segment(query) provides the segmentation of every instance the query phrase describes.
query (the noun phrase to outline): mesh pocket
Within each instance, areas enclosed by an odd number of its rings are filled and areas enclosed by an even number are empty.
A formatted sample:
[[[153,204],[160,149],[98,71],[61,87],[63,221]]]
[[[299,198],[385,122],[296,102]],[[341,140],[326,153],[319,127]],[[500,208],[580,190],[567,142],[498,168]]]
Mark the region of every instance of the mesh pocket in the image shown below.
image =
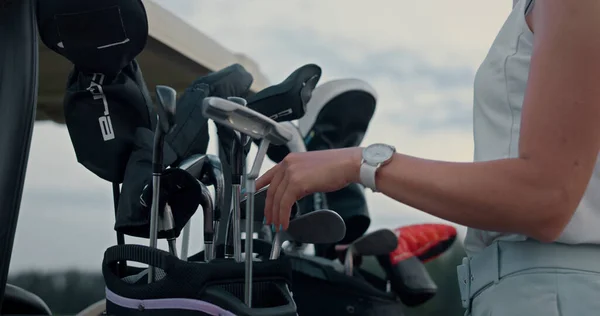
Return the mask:
[[[290,304],[277,285],[271,281],[259,281],[257,282],[253,282],[252,304],[253,308],[269,308],[287,305]],[[220,284],[213,286],[223,290],[231,294],[241,301],[244,301],[244,283],[229,283],[225,284]]]

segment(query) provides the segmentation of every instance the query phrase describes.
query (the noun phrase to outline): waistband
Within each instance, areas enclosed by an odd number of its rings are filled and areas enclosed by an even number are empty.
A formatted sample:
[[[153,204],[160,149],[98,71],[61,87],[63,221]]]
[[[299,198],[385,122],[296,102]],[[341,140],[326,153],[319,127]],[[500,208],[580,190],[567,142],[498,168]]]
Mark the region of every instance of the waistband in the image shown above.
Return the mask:
[[[600,245],[573,245],[557,243],[542,243],[530,240],[516,242],[506,241],[496,241],[479,253],[471,257],[463,258],[462,264],[457,267],[459,285],[463,307],[468,308],[472,298],[489,285],[496,283],[502,278],[514,273],[529,269],[542,268],[561,268],[600,273]]]

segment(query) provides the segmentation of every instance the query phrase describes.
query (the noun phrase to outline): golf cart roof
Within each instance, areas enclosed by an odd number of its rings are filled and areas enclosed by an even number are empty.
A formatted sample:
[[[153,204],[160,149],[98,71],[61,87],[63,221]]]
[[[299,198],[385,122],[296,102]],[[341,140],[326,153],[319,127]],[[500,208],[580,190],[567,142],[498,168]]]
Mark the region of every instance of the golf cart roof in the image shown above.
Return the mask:
[[[268,86],[268,82],[266,78],[260,71],[257,64],[245,55],[237,53],[233,53],[152,0],[145,0],[144,4],[147,12],[149,24],[149,36],[145,49],[137,58],[142,70],[144,78],[151,92],[157,84],[172,86],[180,93],[197,77],[222,68],[235,63],[241,64],[253,75],[254,79],[252,90],[256,92]],[[39,81],[38,104],[36,120],[52,120],[59,123],[64,123],[63,108],[63,100],[67,76],[72,67],[69,61],[46,47],[39,40]]]

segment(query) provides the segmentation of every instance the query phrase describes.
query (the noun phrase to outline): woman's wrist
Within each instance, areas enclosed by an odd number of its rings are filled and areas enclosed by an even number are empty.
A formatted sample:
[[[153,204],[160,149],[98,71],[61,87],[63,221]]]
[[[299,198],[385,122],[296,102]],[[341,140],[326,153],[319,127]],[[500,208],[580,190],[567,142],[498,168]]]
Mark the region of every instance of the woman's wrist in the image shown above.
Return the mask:
[[[363,147],[353,147],[344,149],[348,151],[346,156],[347,158],[345,162],[345,169],[344,167],[346,177],[348,183],[360,183],[360,170],[362,162],[362,157]]]

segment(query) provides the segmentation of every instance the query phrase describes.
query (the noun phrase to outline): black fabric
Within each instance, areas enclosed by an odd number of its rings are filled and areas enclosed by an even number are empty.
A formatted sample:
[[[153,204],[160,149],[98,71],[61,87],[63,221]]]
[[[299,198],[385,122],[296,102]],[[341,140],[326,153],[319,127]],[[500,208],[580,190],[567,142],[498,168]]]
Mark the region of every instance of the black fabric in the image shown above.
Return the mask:
[[[245,96],[248,92],[253,80],[252,76],[239,64],[234,64],[221,70],[196,79],[185,91],[178,101],[175,116],[175,127],[165,138],[165,147],[164,166],[171,166],[194,154],[205,154],[209,139],[207,119],[202,115],[201,106],[203,99],[208,96],[226,97],[231,96]],[[151,190],[144,187],[151,188],[153,135],[148,129],[142,128],[137,131],[137,136],[135,150],[131,151],[126,167],[121,196],[117,213],[116,230],[129,235],[145,238],[149,237],[150,203],[141,203],[140,195],[150,196]],[[178,236],[181,230],[197,209],[200,202],[200,188],[195,180],[184,172],[168,169],[162,177],[161,201],[168,202],[172,209],[175,222],[175,228],[174,233]],[[159,233],[159,238],[166,238],[166,234]],[[144,201],[152,201],[149,197]]]
[[[51,311],[45,302],[38,296],[19,287],[9,284],[7,284],[2,306],[0,310],[0,315],[52,315]]]
[[[38,26],[42,42],[51,49],[71,61],[77,68],[86,73],[101,73],[111,77],[115,76],[139,54],[146,45],[148,34],[148,23],[145,9],[141,0],[113,0],[93,1],[71,0],[39,0],[37,11]]]
[[[245,263],[222,259],[216,259],[208,263],[203,263],[183,261],[164,251],[139,245],[123,245],[110,247],[105,253],[102,269],[107,288],[118,295],[128,298],[137,299],[185,298],[201,300],[215,304],[238,315],[247,316],[261,315],[265,312],[274,315],[291,316],[296,315],[296,306],[292,298],[289,289],[291,282],[291,265],[285,256],[277,260],[270,260],[262,262],[255,262],[253,266],[254,285],[253,292],[254,303],[253,308],[248,308],[243,301],[243,290]],[[165,276],[161,279],[149,284],[143,278],[137,284],[130,284],[117,277],[117,261],[126,260],[155,265],[165,271]],[[108,313],[115,312],[112,307],[107,305]]]
[[[0,305],[1,305],[9,269],[24,183],[37,101],[38,79],[38,51],[37,30],[35,26],[35,6],[33,0],[5,1],[0,11],[0,150]]]
[[[375,315],[379,316],[388,315],[404,315],[405,307],[394,294],[385,292],[385,282],[381,282],[382,288],[376,288],[362,277],[361,272],[355,271],[355,275],[351,277],[337,271],[333,267],[312,260],[308,257],[292,255],[288,255],[292,265],[293,291],[299,315]],[[319,294],[315,296],[317,290]]]
[[[149,238],[150,217],[152,186],[152,157],[154,132],[144,128],[139,128],[136,132],[135,146],[128,163],[119,204],[115,226],[115,230],[128,235],[145,238]],[[163,210],[165,202],[170,204],[173,214],[175,227],[173,233],[178,236],[188,220],[192,217],[199,205],[201,196],[201,189],[196,179],[183,170],[175,168],[165,170],[161,178],[161,205],[158,209]],[[178,157],[168,143],[164,145],[164,165],[172,164]],[[166,232],[159,232],[158,238],[168,238]]]
[[[132,150],[136,128],[153,129],[156,115],[152,115],[152,102],[140,69],[136,61],[132,61],[114,79],[100,74],[85,74],[75,67],[69,75],[64,102],[65,120],[78,162],[101,178],[114,183],[122,183],[127,163]]]
[[[177,105],[176,114],[176,125],[173,131],[167,135],[166,140],[170,144],[177,154],[180,160],[194,154],[202,154],[206,153],[209,139],[208,130],[208,120],[202,114],[201,105],[203,99],[209,96],[213,96],[226,98],[231,96],[244,97],[248,94],[251,85],[253,81],[253,77],[240,64],[232,64],[226,68],[198,78],[189,86],[179,100]],[[231,138],[233,134],[227,136]]]
[[[248,103],[248,107],[278,122],[295,120],[303,117],[306,111],[306,105],[312,96],[312,92],[316,86],[321,76],[321,68],[314,64],[307,64],[297,69],[282,82],[276,85],[265,88],[247,99]]]

